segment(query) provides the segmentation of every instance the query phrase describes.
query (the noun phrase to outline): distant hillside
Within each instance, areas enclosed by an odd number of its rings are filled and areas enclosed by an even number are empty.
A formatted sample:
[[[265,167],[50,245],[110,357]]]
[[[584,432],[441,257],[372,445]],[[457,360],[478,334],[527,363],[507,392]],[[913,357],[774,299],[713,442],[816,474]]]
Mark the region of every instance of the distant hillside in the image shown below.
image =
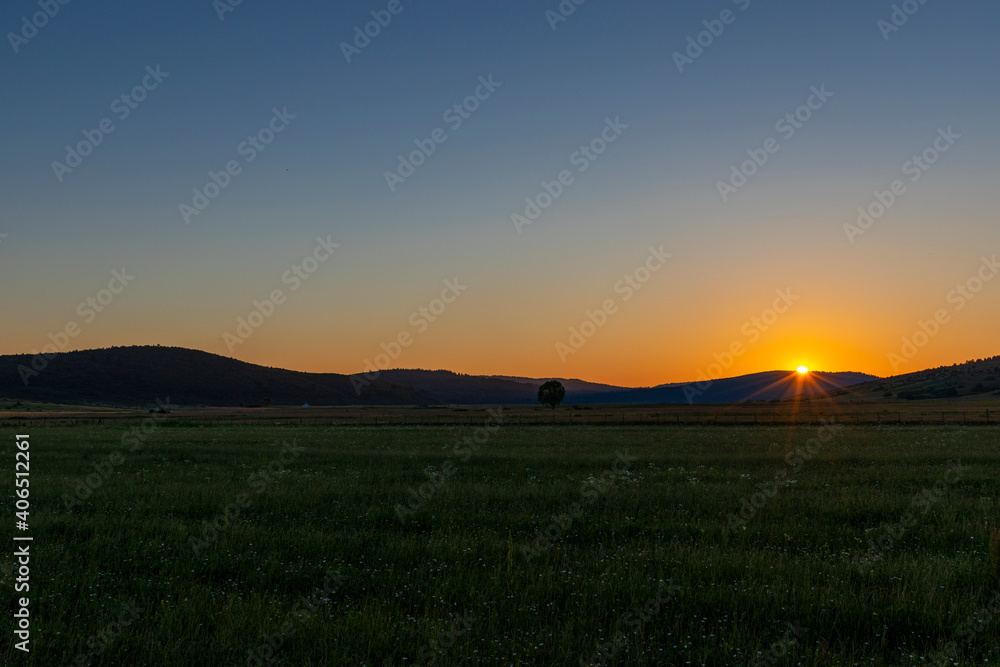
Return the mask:
[[[444,370],[413,370],[396,369],[380,371],[379,379],[395,384],[426,392],[435,396],[436,402],[443,404],[487,404],[491,403],[514,404],[537,403],[537,389],[545,380],[531,380],[527,382],[519,382],[498,377],[466,375]]]
[[[729,378],[722,378],[706,383],[669,384],[655,387],[585,395],[573,401],[584,403],[615,403],[624,404],[647,403],[724,403],[788,398],[797,395],[815,394],[872,380],[875,376],[852,372],[833,373],[821,372],[811,372],[806,376],[801,376],[794,371],[770,371]]]
[[[147,346],[101,349],[57,354],[25,387],[17,368],[32,365],[28,355],[0,356],[0,398],[79,405],[151,406],[157,398],[169,398],[174,405],[246,406],[275,405],[362,405],[535,404],[538,387],[547,379],[465,375],[443,370],[384,370],[357,395],[350,375],[323,373],[307,373],[264,367],[200,351],[171,347]],[[782,370],[716,380],[706,384],[670,384],[647,388],[624,388],[572,379],[560,379],[567,390],[564,404],[713,403],[779,399],[822,392],[844,393],[850,385],[865,384],[882,393],[897,379],[879,380],[866,374],[813,372],[805,376]],[[916,374],[924,384],[900,385],[900,390],[931,393],[957,382],[954,367]],[[993,369],[985,367],[959,371],[958,396],[973,391],[979,382],[987,390],[998,384]]]
[[[200,351],[171,347],[143,346],[113,348],[62,353],[49,360],[47,367],[25,385],[18,371],[18,365],[31,366],[32,356],[0,356],[0,396],[5,398],[75,404],[91,404],[124,406],[153,405],[156,399],[170,398],[171,403],[180,405],[255,406],[269,402],[276,405],[301,405],[305,403],[327,405],[375,404],[374,405],[435,403],[434,397],[422,391],[391,384],[380,378],[364,388],[361,398],[357,395],[348,375],[312,374],[264,367]]]
[[[843,394],[859,398],[916,400],[950,398],[1000,399],[1000,356],[996,356],[895,376],[850,387]]]
[[[19,365],[30,366],[32,359],[28,355],[0,356],[0,397],[27,401],[116,406],[152,405],[157,398],[169,397],[173,404],[225,406],[294,405],[323,405],[528,404],[537,402],[537,389],[545,380],[524,379],[517,381],[494,377],[465,375],[443,370],[383,370],[369,386],[365,377],[359,397],[349,375],[308,373],[264,367],[205,352],[173,347],[137,346],[73,352],[56,355],[46,368],[24,386],[17,369]],[[606,388],[610,386],[567,380],[567,386],[585,385]]]
[[[537,388],[546,381],[551,379],[559,381],[569,393],[576,395],[598,393],[604,393],[627,390],[629,388],[586,381],[577,379],[555,378],[548,378],[542,379],[511,376],[484,376],[486,377],[507,380],[519,383],[532,385],[535,389],[535,395],[537,395]]]

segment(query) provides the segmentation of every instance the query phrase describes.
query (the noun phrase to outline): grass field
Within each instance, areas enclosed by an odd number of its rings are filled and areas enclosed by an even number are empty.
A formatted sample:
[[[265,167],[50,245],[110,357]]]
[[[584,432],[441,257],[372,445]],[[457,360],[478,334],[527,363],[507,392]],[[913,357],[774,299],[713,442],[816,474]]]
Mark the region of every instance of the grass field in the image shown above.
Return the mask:
[[[144,430],[112,426],[41,428],[30,432],[32,651],[15,651],[10,633],[0,650],[4,665],[415,665],[749,665],[879,665],[994,664],[1000,660],[1000,599],[989,539],[1000,518],[997,498],[1000,430],[985,426],[699,427],[497,426],[495,417],[480,411],[480,426],[181,426],[148,418]],[[14,430],[5,429],[5,489],[13,534]],[[1,556],[3,586],[14,609],[14,547]]]
[[[918,425],[1000,425],[1000,402],[967,397],[959,399],[907,401],[876,399],[854,401],[845,396],[832,399],[765,401],[728,404],[604,405],[566,405],[555,411],[538,405],[516,405],[504,407],[507,425],[530,425],[547,424],[615,426],[620,425],[736,425],[810,425],[829,418],[843,424],[868,425],[895,424]],[[316,406],[310,407],[280,406],[251,408],[173,407],[167,420],[176,425],[291,426],[307,425],[344,426],[394,425],[417,426],[473,426],[481,421],[482,406]],[[148,409],[65,406],[46,403],[24,403],[17,409],[2,409],[12,406],[12,401],[0,401],[0,428],[46,428],[56,426],[100,425],[127,428],[150,417]]]

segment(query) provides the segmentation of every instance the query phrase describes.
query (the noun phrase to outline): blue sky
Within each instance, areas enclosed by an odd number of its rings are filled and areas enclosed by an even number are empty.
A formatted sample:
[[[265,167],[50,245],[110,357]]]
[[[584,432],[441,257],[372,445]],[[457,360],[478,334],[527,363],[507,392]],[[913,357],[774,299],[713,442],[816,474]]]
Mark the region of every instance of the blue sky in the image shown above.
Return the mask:
[[[688,379],[733,333],[778,288],[795,283],[811,305],[786,320],[774,346],[797,340],[827,348],[801,351],[823,364],[886,374],[886,354],[997,241],[998,93],[997,4],[929,0],[885,40],[877,21],[891,19],[892,2],[584,3],[553,30],[546,16],[559,2],[401,2],[402,11],[348,65],[340,46],[389,2],[282,4],[245,0],[221,21],[211,1],[160,3],[68,3],[15,54],[8,37],[0,54],[4,98],[0,272],[8,286],[3,353],[23,353],[42,345],[114,268],[135,267],[137,282],[74,342],[75,348],[160,342],[226,353],[221,334],[322,236],[331,235],[343,251],[284,311],[233,353],[245,360],[312,370],[354,372],[446,278],[459,275],[475,286],[400,365],[528,375],[564,374],[635,383]],[[672,251],[677,262],[567,366],[551,348],[653,244]],[[949,126],[962,137],[871,231],[849,244],[842,226],[900,173],[900,166]],[[518,235],[509,217],[569,165],[572,152],[598,135],[609,117],[629,127],[530,228]],[[825,85],[834,95],[728,202],[721,201],[715,184],[772,135],[777,120],[806,102],[812,86]],[[240,143],[266,126],[276,107],[296,117],[188,226],[177,209],[237,154]],[[393,193],[383,175],[440,126],[445,109],[473,94],[482,75],[502,85]],[[995,322],[998,288],[915,361],[919,367],[986,355],[988,342],[976,332]],[[51,165],[107,116],[116,128],[60,183]],[[111,102],[141,82],[149,65],[170,73],[124,121],[113,117]],[[681,74],[672,58],[726,9],[735,18]],[[18,0],[3,6],[0,26],[15,33],[39,5]],[[781,359],[763,348],[736,370],[765,370]],[[860,312],[877,319],[868,333],[855,321]]]

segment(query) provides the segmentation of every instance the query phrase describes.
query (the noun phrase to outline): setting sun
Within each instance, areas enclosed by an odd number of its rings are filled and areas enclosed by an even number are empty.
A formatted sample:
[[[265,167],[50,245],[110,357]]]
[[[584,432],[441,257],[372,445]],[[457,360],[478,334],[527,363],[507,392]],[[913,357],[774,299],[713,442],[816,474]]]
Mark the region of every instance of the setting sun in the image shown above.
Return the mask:
[[[800,374],[806,374],[809,372],[809,368],[805,366],[798,366],[797,371]]]

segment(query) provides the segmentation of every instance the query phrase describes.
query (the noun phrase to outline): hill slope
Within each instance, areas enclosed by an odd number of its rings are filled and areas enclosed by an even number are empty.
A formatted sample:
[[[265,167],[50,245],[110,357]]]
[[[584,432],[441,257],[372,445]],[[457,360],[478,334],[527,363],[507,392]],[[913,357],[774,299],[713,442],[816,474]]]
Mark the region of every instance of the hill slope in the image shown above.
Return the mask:
[[[381,371],[379,378],[392,383],[432,393],[440,403],[451,404],[467,403],[474,404],[498,403],[511,404],[528,404],[537,403],[537,390],[547,379],[517,377],[464,375],[444,370],[409,370],[398,369]],[[575,379],[559,379],[567,391],[567,402],[578,401],[582,395],[622,391],[626,389],[609,385],[598,384]]]
[[[569,393],[576,395],[599,393],[606,393],[631,389],[631,388],[605,384],[585,381],[585,380],[562,378],[547,378],[544,380],[534,378],[511,376],[489,376],[487,377],[502,379],[524,384],[532,385],[536,390],[540,384],[549,379],[559,381]]]
[[[152,405],[158,397],[179,405],[245,406],[272,405],[319,405],[535,404],[541,379],[464,375],[442,370],[384,370],[357,394],[351,376],[328,373],[304,373],[260,366],[196,350],[155,346],[140,346],[81,351],[57,354],[25,386],[18,368],[31,366],[32,358],[26,355],[0,356],[0,397],[28,401],[125,406]],[[837,389],[874,379],[861,373],[811,373],[804,378],[791,371],[772,371],[698,384],[670,384],[636,390],[567,379],[565,404],[598,403],[627,404],[647,403],[713,403],[782,398]]]
[[[491,403],[516,404],[535,403],[537,399],[537,389],[543,381],[533,380],[529,383],[519,382],[497,377],[465,375],[443,370],[417,370],[395,369],[381,371],[378,377],[387,382],[426,392],[435,396],[437,403],[448,404],[487,404]]]
[[[794,371],[769,371],[730,378],[722,378],[708,382],[698,383],[659,385],[655,387],[586,395],[572,400],[583,403],[618,403],[623,404],[646,403],[723,403],[789,398],[796,395],[816,394],[872,380],[874,376],[861,373],[847,372],[837,373],[811,372],[805,377],[800,376]]]
[[[856,398],[888,399],[893,398],[912,400],[950,398],[961,398],[996,399],[1000,397],[1000,356],[996,356],[896,376],[852,386],[840,394]]]
[[[180,405],[249,406],[270,402],[277,405],[300,405],[304,403],[330,405],[374,404],[378,405],[431,403],[435,399],[428,393],[392,384],[380,378],[365,388],[360,398],[346,375],[305,373],[264,367],[209,353],[182,348],[151,346],[136,346],[61,353],[54,356],[37,376],[30,377],[26,387],[17,366],[31,366],[32,358],[27,355],[0,356],[0,396],[16,399],[81,404],[136,405],[153,405],[156,399],[170,399],[171,403]]]

